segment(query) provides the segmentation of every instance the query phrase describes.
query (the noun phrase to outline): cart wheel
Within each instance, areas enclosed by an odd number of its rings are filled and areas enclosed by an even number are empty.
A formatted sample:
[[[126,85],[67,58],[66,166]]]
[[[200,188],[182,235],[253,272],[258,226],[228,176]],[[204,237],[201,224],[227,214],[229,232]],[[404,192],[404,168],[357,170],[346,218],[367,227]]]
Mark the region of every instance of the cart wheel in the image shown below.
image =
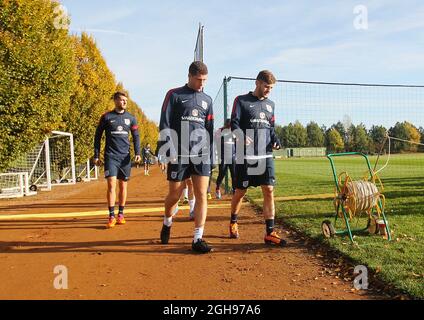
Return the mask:
[[[60,182],[60,183],[65,184],[70,182],[66,179],[65,179]]]
[[[82,178],[81,177],[77,177],[76,180],[76,182],[79,182],[77,183],[82,182]]]
[[[37,187],[36,185],[31,185],[29,189],[30,189],[30,191],[36,192],[38,188]]]
[[[322,231],[325,238],[331,238],[335,236],[336,232],[331,222],[332,221],[327,220],[322,223]]]
[[[51,183],[53,184],[57,184],[59,182],[56,180],[52,180]]]

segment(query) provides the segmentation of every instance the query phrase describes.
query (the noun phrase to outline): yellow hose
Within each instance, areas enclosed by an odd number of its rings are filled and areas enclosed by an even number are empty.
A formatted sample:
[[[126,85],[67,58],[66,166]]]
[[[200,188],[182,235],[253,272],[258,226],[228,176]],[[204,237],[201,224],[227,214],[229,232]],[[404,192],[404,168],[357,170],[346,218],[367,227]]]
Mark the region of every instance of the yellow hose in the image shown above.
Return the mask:
[[[384,195],[380,193],[376,184],[377,181],[380,185],[383,191],[384,187],[380,179],[377,174],[374,174],[370,182],[367,177],[359,181],[353,181],[347,172],[343,172],[339,176],[338,180],[340,189],[340,193],[336,194],[334,202],[335,207],[340,209],[337,213],[340,217],[342,214],[340,207],[342,203],[349,216],[349,218],[358,217],[363,213],[367,213],[371,217],[372,210],[375,209],[379,217],[385,205],[385,199]],[[381,200],[382,208],[379,205],[379,200]]]

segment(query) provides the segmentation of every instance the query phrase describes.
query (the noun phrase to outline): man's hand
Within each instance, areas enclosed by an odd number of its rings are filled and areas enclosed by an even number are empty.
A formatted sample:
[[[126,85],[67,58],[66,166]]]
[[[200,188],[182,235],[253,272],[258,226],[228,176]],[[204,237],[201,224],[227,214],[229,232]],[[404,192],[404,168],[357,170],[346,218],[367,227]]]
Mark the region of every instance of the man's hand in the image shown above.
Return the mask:
[[[161,162],[160,167],[162,171],[166,171],[167,167],[167,164],[166,163],[162,163]]]
[[[141,161],[141,156],[140,155],[136,155],[135,158],[135,163],[139,164]]]
[[[281,145],[277,143],[274,143],[273,148],[275,150],[280,150],[281,149]]]
[[[99,167],[103,165],[103,162],[99,159],[94,159],[94,162],[95,166]]]

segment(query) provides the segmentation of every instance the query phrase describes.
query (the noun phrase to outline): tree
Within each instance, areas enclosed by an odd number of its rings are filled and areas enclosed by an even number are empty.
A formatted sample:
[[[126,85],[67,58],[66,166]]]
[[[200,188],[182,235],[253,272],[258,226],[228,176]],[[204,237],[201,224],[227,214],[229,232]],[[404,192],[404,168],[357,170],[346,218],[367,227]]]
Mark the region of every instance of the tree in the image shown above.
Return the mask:
[[[306,131],[307,129],[307,146],[312,147],[324,147],[325,145],[325,137],[324,132],[318,125],[318,124],[314,122],[310,122],[307,126]]]
[[[333,129],[328,130],[327,137],[327,143],[328,141],[327,147],[329,152],[335,153],[343,151],[345,146],[342,138],[339,132],[335,128],[331,128]]]
[[[332,129],[336,129],[339,133],[342,138],[344,143],[346,143],[347,137],[347,129],[346,129],[344,124],[340,121],[331,127]]]
[[[275,128],[275,133],[278,138],[281,142],[282,144],[283,142],[283,146],[286,147],[286,145],[284,143],[284,130],[282,126],[278,125],[276,125]]]
[[[375,125],[373,126],[372,126],[369,132],[370,142],[370,152],[374,153],[378,153],[381,149],[382,151],[382,152],[387,151],[387,146],[388,145],[384,146],[383,145],[386,139],[387,131],[386,127],[380,126]],[[384,147],[383,151],[382,149]]]
[[[354,149],[355,152],[369,153],[369,139],[366,128],[363,124],[361,124],[357,126],[356,125],[355,129],[353,141]]]
[[[410,123],[406,121],[402,123],[399,122],[398,121],[394,127],[390,128],[389,133],[390,136],[396,138],[417,143],[421,142],[421,135],[417,128]],[[418,150],[418,146],[415,144],[407,142],[397,141],[395,140],[393,143],[393,152],[415,152]]]
[[[115,90],[115,80],[93,38],[85,33],[80,36],[74,36],[72,37],[75,54],[75,60],[78,77],[75,89],[71,97],[71,107],[68,113],[64,117],[65,120],[64,131],[73,133],[75,144],[75,156],[77,163],[83,163],[92,156],[93,148],[93,139],[96,127],[102,114],[107,111],[113,109],[113,103],[112,96]]]
[[[143,146],[148,143],[151,145],[151,149],[154,150],[156,149],[159,136],[159,132],[157,124],[149,120],[141,109],[136,102],[132,100],[129,94],[122,83],[118,83],[116,89],[118,91],[123,91],[127,93],[128,97],[128,106],[127,110],[136,117],[138,124],[139,128],[141,145]]]
[[[291,122],[288,126],[284,127],[283,128],[283,144],[285,147],[292,148],[298,148],[305,147],[307,144],[307,131],[299,121],[296,121],[293,125]]]
[[[409,139],[409,141],[414,142],[409,144],[407,151],[412,152],[417,152],[418,150],[418,145],[421,141],[421,135],[418,129],[412,124],[408,122],[404,122],[408,135]]]
[[[321,126],[321,131],[323,132],[324,136],[324,142],[323,146],[327,146],[327,127],[324,125]]]
[[[0,5],[0,170],[10,167],[15,159],[24,154],[43,141],[48,133],[61,127],[63,120],[62,116],[68,112],[70,104],[70,97],[74,88],[76,75],[75,70],[74,52],[67,30],[55,27],[55,21],[58,15],[55,10],[60,5],[56,2],[45,0],[1,0]]]
[[[346,131],[346,133],[344,139],[345,147],[345,151],[350,152],[355,152],[356,150],[355,140],[356,132],[356,128],[352,123]]]

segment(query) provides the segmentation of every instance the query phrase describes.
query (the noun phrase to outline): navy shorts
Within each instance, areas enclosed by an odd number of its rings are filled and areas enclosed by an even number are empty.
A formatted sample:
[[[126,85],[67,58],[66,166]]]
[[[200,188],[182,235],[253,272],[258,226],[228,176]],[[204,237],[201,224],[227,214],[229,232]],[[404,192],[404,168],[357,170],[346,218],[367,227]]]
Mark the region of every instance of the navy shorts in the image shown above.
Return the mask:
[[[275,173],[274,162],[273,158],[259,159],[255,164],[250,164],[246,160],[244,164],[236,164],[235,183],[235,188],[238,189],[245,190],[250,187],[267,186],[275,186]],[[249,169],[251,170],[249,173]]]
[[[130,179],[131,173],[131,158],[130,153],[127,157],[119,159],[119,158],[112,157],[108,156],[105,157],[105,163],[104,167],[105,173],[105,178],[116,177],[120,180],[124,181],[128,181]]]
[[[211,164],[192,164],[194,163],[184,164],[180,163],[176,164],[169,163],[167,171],[167,180],[174,182],[181,182],[186,180],[193,175],[201,176],[210,177],[211,173]]]

